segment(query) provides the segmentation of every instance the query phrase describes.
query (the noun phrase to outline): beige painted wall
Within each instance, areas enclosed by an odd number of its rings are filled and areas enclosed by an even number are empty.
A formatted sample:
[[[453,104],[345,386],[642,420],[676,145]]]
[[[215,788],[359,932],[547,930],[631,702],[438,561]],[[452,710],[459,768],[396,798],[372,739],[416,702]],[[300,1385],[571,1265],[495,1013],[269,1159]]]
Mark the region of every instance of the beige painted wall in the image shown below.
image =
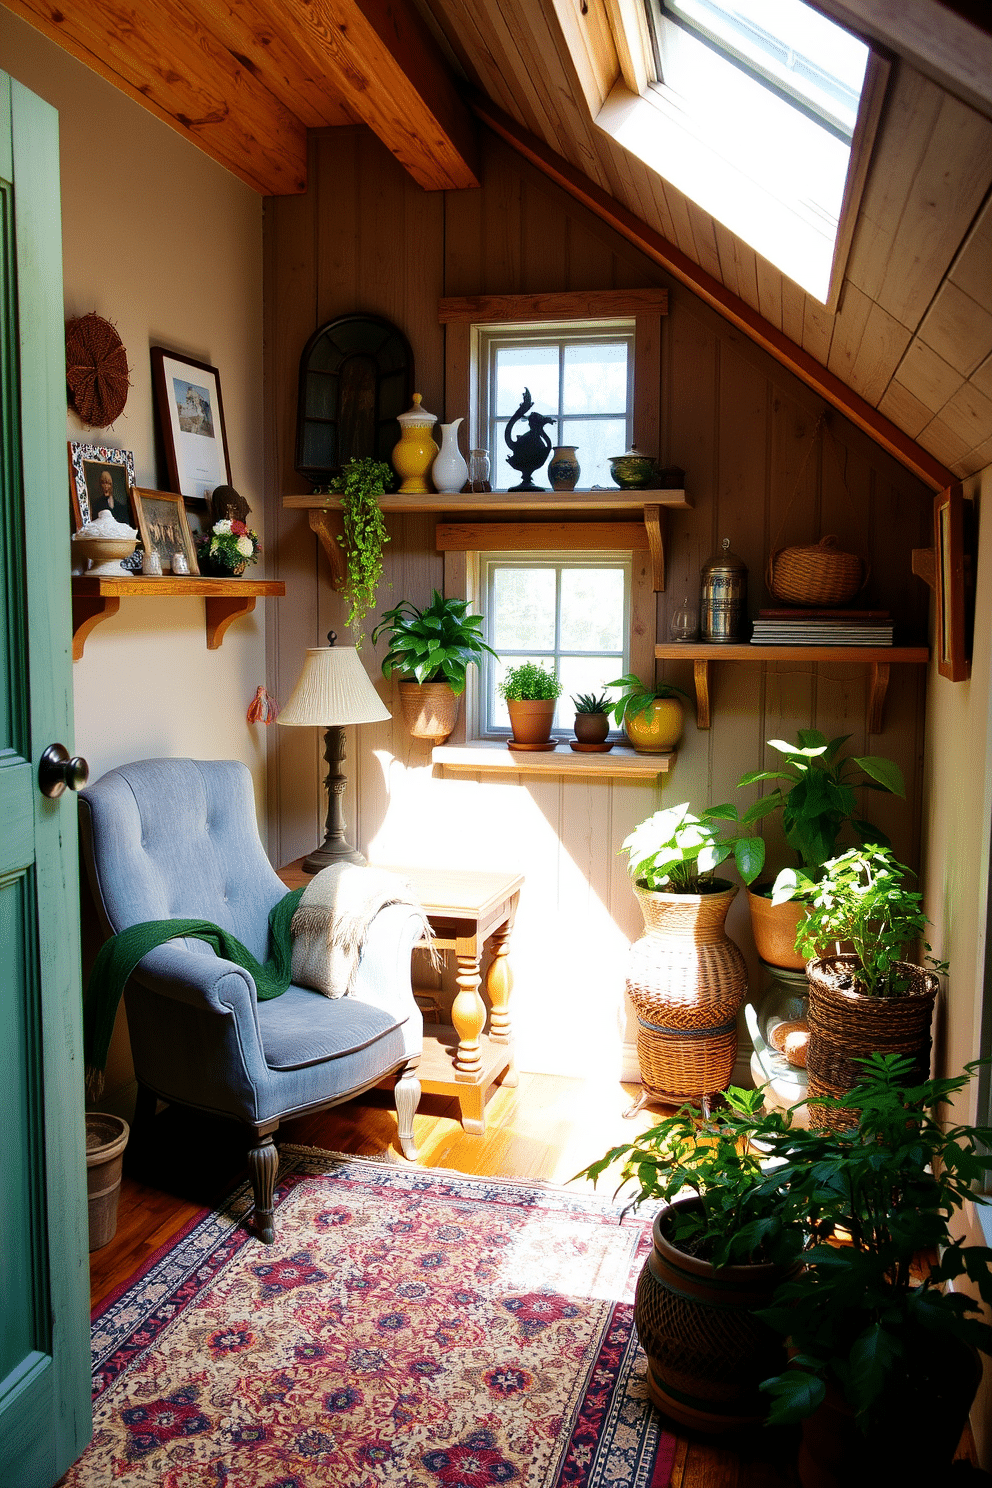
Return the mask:
[[[989,713],[992,679],[992,465],[963,484],[965,495],[977,503],[979,527],[974,653],[971,679],[960,683],[947,682],[931,665],[927,714],[929,719],[924,768],[924,875],[926,910],[931,922],[931,941],[937,954],[951,963],[938,1014],[935,1063],[940,1074],[956,1074],[980,1053],[986,977],[990,842],[992,838],[992,720]],[[986,1358],[984,1379],[971,1415],[980,1460],[987,1469],[992,1461],[992,1368]],[[981,1120],[977,1080],[959,1100],[957,1115],[965,1121]],[[960,1226],[974,1244],[988,1244],[974,1209],[969,1205]]]
[[[167,487],[167,472],[156,449],[149,348],[160,343],[220,369],[233,482],[253,506],[253,523],[262,531],[262,201],[256,194],[149,114],[13,15],[0,7],[0,66],[60,111],[65,316],[95,311],[114,323],[127,350],[132,382],[126,408],[111,430],[87,430],[69,413],[67,439],[133,451],[138,485]],[[120,612],[90,635],[82,660],[74,664],[75,748],[88,760],[92,780],[123,761],[160,755],[242,759],[253,772],[260,822],[265,823],[265,741],[261,727],[248,725],[244,713],[257,685],[265,680],[264,604],[231,628],[220,651],[206,650],[203,599],[122,600]],[[124,1105],[133,1076],[122,1015],[108,1063],[105,1106]],[[66,467],[67,539],[70,532]]]

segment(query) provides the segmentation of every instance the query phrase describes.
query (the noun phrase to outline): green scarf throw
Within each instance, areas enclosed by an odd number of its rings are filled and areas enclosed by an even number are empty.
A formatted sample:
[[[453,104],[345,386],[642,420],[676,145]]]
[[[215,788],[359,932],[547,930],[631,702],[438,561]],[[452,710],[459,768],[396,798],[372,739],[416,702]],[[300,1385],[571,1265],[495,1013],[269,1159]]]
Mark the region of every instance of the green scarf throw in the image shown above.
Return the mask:
[[[290,930],[292,919],[304,889],[289,891],[269,912],[269,958],[263,966],[234,935],[209,921],[198,919],[170,919],[144,922],[128,927],[105,942],[95,960],[84,997],[84,1046],[87,1092],[94,1099],[100,1094],[109,1047],[118,1007],[127,980],[143,957],[151,950],[173,938],[189,937],[207,942],[219,956],[248,971],[255,982],[257,998],[262,1001],[280,996],[291,983],[292,940]]]

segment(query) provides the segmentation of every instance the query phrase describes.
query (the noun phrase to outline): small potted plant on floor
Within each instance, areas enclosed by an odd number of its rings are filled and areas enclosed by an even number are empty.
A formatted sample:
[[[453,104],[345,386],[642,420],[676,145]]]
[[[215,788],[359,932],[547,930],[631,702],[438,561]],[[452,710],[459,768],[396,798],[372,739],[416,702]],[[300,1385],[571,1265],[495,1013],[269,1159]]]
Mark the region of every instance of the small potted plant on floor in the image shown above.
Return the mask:
[[[556,747],[551,738],[556,702],[562,691],[562,685],[556,674],[538,663],[525,662],[508,669],[499,684],[499,691],[507,704],[513,736],[509,747],[527,750],[550,750]]]
[[[766,781],[777,782],[767,797],[781,813],[786,842],[795,855],[794,873],[814,882],[827,861],[835,856],[841,838],[888,845],[888,838],[860,814],[857,792],[864,789],[888,792],[905,799],[905,785],[899,766],[885,757],[847,755],[842,752],[850,734],[829,740],[818,730],[800,730],[796,744],[772,738],[767,745],[784,756],[781,768],[748,772],[738,781],[738,789]],[[796,928],[804,911],[801,900],[773,898],[773,883],[765,882],[749,887],[748,896],[755,942],[760,959],[771,965],[800,971],[805,963],[795,948]]]
[[[876,1055],[861,1062],[857,1086],[845,1095],[846,1128],[804,1131],[764,1122],[760,1140],[770,1160],[767,1181],[778,1195],[787,1190],[793,1207],[808,1205],[811,1224],[801,1272],[780,1286],[772,1307],[761,1315],[790,1342],[791,1367],[768,1380],[772,1423],[804,1422],[798,1472],[805,1488],[861,1488],[882,1483],[943,1485],[982,1372],[975,1348],[992,1353],[992,1330],[975,1316],[981,1307],[966,1291],[947,1288],[965,1277],[987,1305],[992,1304],[991,1250],[964,1243],[956,1216],[966,1202],[987,1203],[975,1191],[992,1165],[990,1129],[946,1122],[946,1103],[965,1087],[978,1065],[953,1078],[918,1081],[911,1061],[895,1055]]]
[[[395,673],[401,676],[399,684],[400,707],[412,736],[441,743],[453,732],[461,696],[465,690],[467,666],[479,663],[484,654],[497,655],[481,636],[482,616],[467,613],[470,605],[463,599],[446,597],[434,589],[431,603],[421,610],[407,599],[386,612],[372,632],[373,644],[384,634],[388,634],[389,649],[382,663],[382,673],[388,679]]]
[[[629,673],[606,685],[618,691],[619,695],[611,707],[617,726],[622,728],[634,749],[641,753],[667,752],[675,747],[681,737],[684,724],[684,710],[680,699],[688,697],[683,689],[665,681],[648,687],[636,674]]]
[[[610,727],[609,713],[609,703],[605,693],[581,693],[571,697],[575,712],[574,723],[575,743],[573,747],[605,752],[613,747],[606,742]]]
[[[889,849],[872,845],[850,850],[825,863],[815,884],[798,872],[786,869],[777,879],[776,898],[799,897],[808,907],[807,917],[799,922],[796,946],[806,958],[810,994],[807,1063],[810,1095],[841,1097],[855,1082],[859,1059],[878,1050],[910,1055],[916,1079],[924,1079],[929,1070],[932,1014],[938,986],[936,974],[904,958],[922,941],[927,922],[922,910],[922,895],[906,887],[912,871],[894,859]],[[844,1122],[847,1113],[832,1107],[811,1108],[810,1120]],[[850,944],[852,951],[840,954],[840,944]]]
[[[627,989],[638,1015],[637,1044],[643,1094],[629,1114],[652,1099],[676,1104],[687,1098],[707,1097],[729,1084],[737,1052],[737,1014],[748,987],[743,954],[726,933],[725,920],[738,886],[713,874],[732,855],[741,878],[750,883],[760,872],[764,861],[764,841],[750,830],[770,806],[759,799],[742,816],[733,804],[722,804],[693,814],[688,802],[659,811],[637,826],[621,846],[628,855],[628,869],[646,928],[629,952]]]

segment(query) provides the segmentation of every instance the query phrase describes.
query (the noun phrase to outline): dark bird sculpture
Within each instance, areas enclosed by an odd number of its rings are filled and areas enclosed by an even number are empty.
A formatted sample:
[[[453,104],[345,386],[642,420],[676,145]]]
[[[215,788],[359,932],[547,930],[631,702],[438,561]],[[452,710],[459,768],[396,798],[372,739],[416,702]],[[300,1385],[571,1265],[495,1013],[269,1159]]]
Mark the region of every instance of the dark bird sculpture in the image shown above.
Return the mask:
[[[544,431],[547,424],[556,423],[556,418],[529,411],[533,408],[533,401],[529,389],[525,388],[522,402],[506,426],[504,433],[505,442],[511,452],[507,459],[507,464],[523,476],[523,481],[510,489],[514,491],[537,491],[545,489],[533,483],[532,476],[547,460],[553,448],[552,441]],[[527,416],[528,430],[515,438],[511,438],[511,432],[516,422]]]

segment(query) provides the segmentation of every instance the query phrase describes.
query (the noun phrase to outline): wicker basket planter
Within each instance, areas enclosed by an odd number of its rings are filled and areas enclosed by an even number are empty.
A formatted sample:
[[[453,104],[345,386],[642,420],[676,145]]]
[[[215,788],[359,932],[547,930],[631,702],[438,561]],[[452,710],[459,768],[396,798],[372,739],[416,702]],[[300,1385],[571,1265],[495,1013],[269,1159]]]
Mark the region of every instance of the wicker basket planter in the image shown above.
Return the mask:
[[[725,919],[737,889],[727,882],[717,892],[695,895],[648,891],[634,884],[646,931],[630,948],[626,987],[638,1016],[637,1047],[643,1091],[653,1099],[672,1104],[713,1094],[729,1085],[737,1053],[737,1014],[747,991],[746,965],[740,950],[726,933]]]
[[[859,556],[838,549],[836,537],[826,536],[817,544],[785,548],[772,553],[768,563],[767,584],[773,596],[785,603],[809,607],[842,605],[854,598],[867,581],[868,571]]]
[[[716,1270],[710,1263],[676,1248],[667,1238],[666,1229],[675,1210],[698,1202],[697,1198],[679,1199],[661,1209],[653,1225],[653,1249],[642,1269],[635,1296],[635,1327],[648,1361],[647,1385],[650,1398],[670,1419],[689,1427],[716,1433],[760,1422],[767,1412],[769,1399],[758,1392],[760,1382],[782,1370],[785,1358],[783,1340],[754,1315],[755,1310],[769,1305],[775,1288],[790,1275],[790,1268],[766,1263],[727,1266]]]
[[[810,989],[809,1012],[810,1039],[807,1058],[808,1095],[841,1097],[856,1083],[861,1071],[855,1060],[876,1052],[906,1054],[914,1060],[914,1078],[922,1080],[929,1076],[933,1008],[939,984],[936,975],[910,963],[898,962],[899,972],[911,981],[907,991],[896,997],[865,996],[850,987],[850,968],[857,963],[854,956],[844,955],[810,961],[806,969]],[[838,1129],[855,1122],[855,1113],[810,1106],[810,1125]]]
[[[443,743],[453,731],[459,710],[460,700],[448,683],[419,683],[411,681],[402,681],[398,686],[400,706],[404,722],[413,738],[429,740],[436,744]]]

